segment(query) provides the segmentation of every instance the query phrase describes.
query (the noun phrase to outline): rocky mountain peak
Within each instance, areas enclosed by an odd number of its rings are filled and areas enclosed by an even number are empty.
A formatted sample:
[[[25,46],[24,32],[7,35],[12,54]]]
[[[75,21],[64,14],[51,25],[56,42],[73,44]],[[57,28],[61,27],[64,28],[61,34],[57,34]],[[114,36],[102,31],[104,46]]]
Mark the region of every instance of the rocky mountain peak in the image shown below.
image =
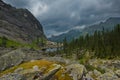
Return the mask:
[[[37,39],[38,38],[44,37],[45,39],[45,37],[42,26],[38,20],[33,16],[31,12],[30,12],[26,9],[21,9],[23,8],[17,9],[16,8],[11,6],[11,5],[5,3],[1,0],[0,1],[0,37],[4,36],[10,39],[22,42],[31,42]]]
[[[11,8],[12,6],[3,2],[4,1],[0,0],[0,7],[5,8]]]
[[[110,18],[106,20],[106,22],[110,22],[114,21],[115,22],[120,20],[120,17],[110,17]]]

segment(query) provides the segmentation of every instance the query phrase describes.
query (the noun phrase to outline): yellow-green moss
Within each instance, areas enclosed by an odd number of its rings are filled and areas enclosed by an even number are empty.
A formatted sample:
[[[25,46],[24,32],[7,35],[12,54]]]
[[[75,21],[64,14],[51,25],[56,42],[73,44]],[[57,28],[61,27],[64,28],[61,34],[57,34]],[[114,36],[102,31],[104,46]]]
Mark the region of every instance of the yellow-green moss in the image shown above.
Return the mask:
[[[62,69],[56,73],[57,79],[60,80],[72,80],[72,79],[67,73],[66,74],[64,69],[63,69]],[[64,76],[63,77],[63,75],[64,75]]]
[[[21,68],[23,68],[25,70],[32,69],[34,65],[35,66],[38,66],[40,68],[46,67],[47,70],[43,73],[46,73],[53,69],[55,66],[52,64],[56,64],[58,63],[48,61],[46,60],[35,60],[35,61],[23,63],[23,64],[13,67],[0,73],[0,76],[2,76],[9,73],[13,73],[16,69]],[[55,75],[54,77],[58,79],[56,80],[72,80],[72,78],[66,73],[65,72],[64,66],[62,64],[63,68],[58,71]],[[65,74],[64,75],[64,76],[61,75]]]
[[[27,62],[20,65],[16,66],[4,71],[1,73],[0,74],[1,77],[2,75],[14,72],[14,70],[18,69],[16,68],[21,68],[22,67],[24,69],[29,69],[34,68],[32,67],[36,65],[40,68],[42,67],[46,67],[46,68],[53,64],[53,62],[51,62],[44,60],[37,60],[33,62]]]

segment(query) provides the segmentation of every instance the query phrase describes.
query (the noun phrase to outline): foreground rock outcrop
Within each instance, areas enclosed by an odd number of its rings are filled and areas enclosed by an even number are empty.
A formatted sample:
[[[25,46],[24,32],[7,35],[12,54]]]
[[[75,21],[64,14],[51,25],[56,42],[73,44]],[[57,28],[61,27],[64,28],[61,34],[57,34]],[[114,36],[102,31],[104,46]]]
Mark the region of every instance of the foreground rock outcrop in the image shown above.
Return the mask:
[[[4,76],[0,78],[0,80],[25,80],[25,78],[23,76],[16,73],[11,73],[13,74],[9,74]]]
[[[0,78],[0,80],[48,80],[52,78],[53,78],[54,75],[60,70],[61,66],[59,65],[57,65],[57,66],[44,75],[43,75],[42,71],[43,72],[42,70],[31,70],[31,72],[26,70],[26,72],[25,74],[23,69],[21,69],[21,74],[20,72],[16,72],[16,69],[15,72],[10,74],[4,75],[4,76]],[[26,77],[26,75],[27,75],[27,76]]]
[[[39,38],[45,38],[45,37],[42,26],[38,20],[26,9],[16,9],[16,8],[11,6],[11,5],[5,3],[1,0],[0,1],[0,37],[4,36],[8,38],[9,39],[14,40],[18,42],[18,41],[22,42],[29,43]]]
[[[119,67],[120,63],[120,62],[119,58],[118,60],[108,60],[96,59],[93,59],[89,60],[89,67],[87,64],[87,70],[89,68],[90,69],[86,75],[85,77],[86,79],[97,80],[120,80],[120,75],[119,77],[120,73],[119,69],[120,71],[120,65]]]
[[[2,71],[13,66],[15,66],[27,61],[41,59],[43,57],[42,53],[37,51],[33,51],[29,49],[15,49],[17,50],[13,50],[1,56],[0,57],[0,71]]]
[[[53,69],[49,71],[51,72],[49,72],[41,78],[38,80],[49,80],[50,79],[60,70],[61,66],[59,65],[55,65],[57,66]]]
[[[84,75],[88,72],[87,71],[84,65],[76,64],[70,64],[72,65],[68,65],[66,68],[66,72],[68,72],[71,77],[72,75],[73,80],[83,80]]]
[[[6,70],[0,73],[1,78],[0,79],[1,80],[13,80],[13,79],[17,80],[18,77],[18,80],[72,80],[72,79],[67,72],[66,74],[65,72],[65,68],[64,66],[66,65],[62,64],[61,65],[55,62],[44,60],[35,60],[33,61],[32,59],[32,61],[24,63],[19,65]]]
[[[90,59],[88,63],[85,65],[81,64],[77,62],[71,61],[64,58],[58,57],[52,57],[46,58],[48,57],[44,57],[41,55],[39,55],[35,53],[33,56],[33,57],[30,58],[30,56],[26,57],[24,57],[23,61],[25,60],[28,62],[24,62],[17,64],[13,67],[6,69],[3,71],[1,71],[0,76],[1,77],[0,80],[33,80],[120,80],[120,69],[119,64],[120,66],[119,60],[110,60],[94,59]],[[19,62],[19,57],[18,59],[14,58],[15,59]],[[27,51],[29,55],[31,53]],[[25,54],[20,53],[23,55]],[[42,58],[39,57],[42,56]],[[15,53],[10,53],[13,54]],[[10,63],[12,63],[11,61]],[[0,64],[2,64],[1,62]],[[7,62],[6,64],[8,64]]]
[[[96,59],[92,59],[88,60],[88,62],[84,64],[85,65],[79,63],[78,61],[67,59],[60,57],[55,57],[46,56],[44,52],[38,50],[34,50],[27,48],[21,48],[19,49],[15,49],[17,50],[11,49],[5,49],[4,48],[2,52],[1,50],[0,61],[0,80],[120,80],[120,60],[112,60]],[[2,50],[2,48],[0,49]]]

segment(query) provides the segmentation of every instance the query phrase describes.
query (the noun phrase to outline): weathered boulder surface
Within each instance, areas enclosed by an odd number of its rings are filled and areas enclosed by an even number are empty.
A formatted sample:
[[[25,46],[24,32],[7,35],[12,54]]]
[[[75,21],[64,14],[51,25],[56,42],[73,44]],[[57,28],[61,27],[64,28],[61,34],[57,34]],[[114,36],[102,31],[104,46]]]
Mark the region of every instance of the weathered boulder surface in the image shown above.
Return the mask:
[[[59,65],[57,65],[54,69],[50,70],[51,71],[46,74],[41,78],[38,80],[48,80],[52,78],[56,73],[57,72],[60,70],[61,66]]]
[[[50,61],[54,61],[64,63],[66,63],[66,59],[65,59],[61,57],[45,57],[47,58],[43,58]]]
[[[93,59],[89,61],[89,65],[90,65],[94,68],[98,70],[90,71],[86,74],[87,79],[88,78],[91,78],[97,80],[120,80],[120,69],[119,71],[120,67],[120,60],[119,59],[117,60],[109,60],[97,59]]]
[[[0,78],[0,80],[50,80],[54,77],[52,76],[56,76],[54,75],[61,69],[61,65],[58,65],[56,64],[53,69],[52,69],[46,73],[44,75],[44,70],[45,72],[46,68],[37,69],[38,70],[34,69],[27,69],[19,68],[14,71],[14,73],[12,73],[5,75]],[[34,66],[32,67],[37,67],[38,68],[38,66]]]
[[[0,47],[0,56],[1,56],[13,50],[15,49],[9,48]]]
[[[119,80],[118,77],[113,73],[115,72],[107,72],[103,74],[99,77],[98,76],[98,80]]]
[[[0,80],[26,80],[24,76],[16,73],[10,73],[12,74],[4,75],[4,76],[0,78]]]
[[[67,59],[62,57],[44,57],[45,60],[53,61],[63,63],[68,65],[73,64],[78,64],[80,63],[74,60]]]
[[[120,79],[120,70],[116,70],[115,73]]]
[[[83,80],[83,77],[85,74],[87,72],[85,67],[83,66],[85,65],[77,64],[70,64],[72,65],[68,65],[66,68],[66,72],[68,72],[71,77],[72,75],[73,79],[74,80]]]
[[[2,71],[13,66],[21,64],[22,62],[26,62],[27,61],[40,59],[44,56],[40,55],[42,54],[36,51],[30,51],[26,49],[27,50],[20,49],[16,49],[18,50],[14,50],[10,52],[5,54],[6,55],[0,56],[0,71]]]
[[[66,64],[66,59],[63,59],[62,64],[61,62],[62,58],[53,57],[49,58],[44,57],[38,53],[33,52],[24,49],[24,50],[19,49],[22,55],[22,60],[25,61],[30,61],[28,62],[23,63],[16,67],[14,67],[15,69],[11,72],[12,74],[16,73],[16,75],[14,76],[13,77],[22,75],[21,77],[22,77],[26,80],[58,80],[120,80],[120,72],[119,68],[114,66],[113,62],[118,65],[120,64],[116,63],[120,61],[118,60],[95,60],[95,63],[92,59],[93,63],[92,61],[90,65],[92,64],[93,67],[89,66],[89,67],[85,65],[85,66],[81,64],[76,63]],[[7,80],[7,76],[11,75],[10,74],[6,75],[5,76],[3,72],[4,77],[0,78],[0,80]],[[42,56],[41,60],[37,60],[35,59],[40,59],[40,56]],[[30,54],[33,57],[29,56],[26,56]],[[7,70],[10,71],[11,71],[11,68]],[[16,64],[17,61],[15,61],[15,64]],[[13,62],[14,64],[14,61],[10,60]],[[34,53],[34,55],[32,55],[32,54]],[[21,57],[21,55],[18,56]],[[13,58],[16,59],[16,58],[17,57]],[[18,60],[20,60],[19,57]],[[5,66],[7,65],[3,63],[5,65]],[[6,66],[10,67],[8,65]],[[69,79],[66,78],[70,77],[69,78]],[[11,53],[13,54],[12,51]],[[13,52],[15,52],[14,50]],[[19,52],[18,54],[20,54]],[[10,63],[6,63],[8,64]]]

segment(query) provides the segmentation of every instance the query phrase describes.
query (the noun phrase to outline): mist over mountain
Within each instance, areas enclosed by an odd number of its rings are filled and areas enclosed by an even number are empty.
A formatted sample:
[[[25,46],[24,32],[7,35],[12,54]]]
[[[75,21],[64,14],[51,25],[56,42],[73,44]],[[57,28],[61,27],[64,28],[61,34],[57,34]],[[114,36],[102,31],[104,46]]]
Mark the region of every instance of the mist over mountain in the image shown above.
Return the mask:
[[[86,35],[88,33],[89,34],[93,34],[96,30],[99,31],[103,30],[103,28],[106,30],[111,30],[115,27],[113,26],[116,26],[116,24],[120,24],[120,17],[112,17],[108,19],[104,22],[101,22],[97,24],[92,25],[84,27],[84,25],[82,28],[79,26],[70,30],[69,31],[59,35],[55,35],[50,37],[49,40],[57,42],[62,42],[65,37],[67,40],[68,41],[70,41],[74,39],[79,37],[81,35]]]

